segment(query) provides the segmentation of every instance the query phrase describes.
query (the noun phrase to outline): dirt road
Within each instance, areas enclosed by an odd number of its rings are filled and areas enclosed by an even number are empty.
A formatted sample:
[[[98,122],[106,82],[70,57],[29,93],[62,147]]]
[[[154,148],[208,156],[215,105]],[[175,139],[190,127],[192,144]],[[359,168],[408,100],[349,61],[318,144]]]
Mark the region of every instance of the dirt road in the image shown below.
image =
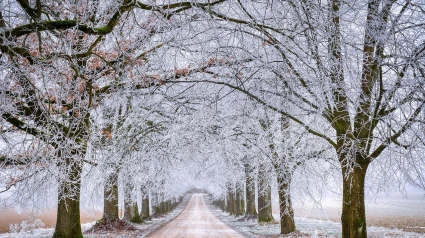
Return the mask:
[[[244,237],[226,225],[209,210],[204,201],[202,194],[193,194],[188,205],[182,213],[170,222],[148,236],[150,238],[183,238],[181,237],[190,238],[206,237],[211,238],[222,238],[226,237],[231,238],[240,238]]]

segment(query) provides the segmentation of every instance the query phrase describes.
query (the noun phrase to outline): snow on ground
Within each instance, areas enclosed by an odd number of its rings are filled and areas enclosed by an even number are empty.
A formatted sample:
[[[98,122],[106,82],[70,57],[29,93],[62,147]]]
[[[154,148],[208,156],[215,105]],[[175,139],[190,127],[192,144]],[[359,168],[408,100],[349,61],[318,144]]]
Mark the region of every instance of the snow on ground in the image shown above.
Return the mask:
[[[130,235],[123,232],[119,234],[115,233],[101,234],[84,233],[84,238],[97,238],[101,237],[104,238],[111,237],[109,238],[124,237],[144,237],[154,230],[158,229],[159,227],[168,222],[172,219],[179,215],[182,211],[187,205],[190,199],[191,195],[190,193],[184,197],[183,202],[179,205],[171,212],[163,216],[152,218],[152,221],[146,221],[141,224],[133,224],[138,230],[137,232]],[[23,222],[20,224],[15,224],[11,226],[12,230],[8,233],[0,234],[0,238],[51,238],[54,232],[54,228],[43,228],[43,224],[40,220],[36,220],[32,223]],[[82,226],[83,233],[91,229],[96,222],[91,222],[89,223],[83,223]]]
[[[395,228],[406,231],[422,233],[425,233],[425,197],[423,192],[410,192],[407,197],[404,195],[399,193],[389,194],[384,198],[366,199],[366,213],[367,223],[369,226]],[[341,208],[342,202],[340,197],[327,197],[320,200],[320,205],[307,202],[301,204],[296,202],[294,205],[295,216],[311,218],[321,220],[328,220],[336,222],[340,221],[342,206]],[[278,217],[278,201],[273,201],[273,212]]]
[[[217,216],[226,224],[248,237],[256,238],[257,237],[289,237],[279,234],[280,226],[278,222],[279,216],[275,214],[274,215],[276,222],[272,223],[266,223],[258,224],[256,220],[249,220],[247,221],[238,217],[231,216],[226,212],[221,211],[221,209],[211,205],[209,200],[206,199],[209,207],[213,212]],[[328,220],[322,220],[303,217],[295,217],[295,220],[297,228],[297,232],[288,236],[290,237],[341,237],[341,225],[340,223]],[[367,229],[368,231],[368,237],[374,238],[389,237],[421,238],[425,238],[425,233],[408,232],[398,229],[394,229],[382,227],[369,226]]]
[[[266,223],[258,224],[256,220],[244,220],[239,217],[230,216],[228,213],[222,211],[218,208],[212,208],[213,212],[225,223],[248,237],[256,238],[257,237],[288,237],[288,236],[280,235],[280,226],[276,218],[276,222],[267,224]],[[327,220],[322,220],[300,217],[296,217],[295,220],[298,231],[296,233],[289,235],[289,237],[341,237],[341,224],[339,223]],[[397,229],[393,229],[381,227],[372,227],[368,227],[368,237],[395,237],[418,238],[425,238],[424,234],[412,232],[407,232]]]

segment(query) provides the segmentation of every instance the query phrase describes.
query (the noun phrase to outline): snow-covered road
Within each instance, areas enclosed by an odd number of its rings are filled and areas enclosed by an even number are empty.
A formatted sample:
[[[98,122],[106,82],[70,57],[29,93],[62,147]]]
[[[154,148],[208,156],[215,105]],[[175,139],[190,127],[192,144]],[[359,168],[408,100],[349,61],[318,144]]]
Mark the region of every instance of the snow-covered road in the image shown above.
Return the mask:
[[[197,237],[222,238],[224,237],[235,238],[240,238],[244,237],[226,225],[212,213],[206,205],[203,198],[203,194],[194,194],[185,210],[178,216],[170,222],[148,236],[151,238],[157,238],[188,237],[186,238]]]

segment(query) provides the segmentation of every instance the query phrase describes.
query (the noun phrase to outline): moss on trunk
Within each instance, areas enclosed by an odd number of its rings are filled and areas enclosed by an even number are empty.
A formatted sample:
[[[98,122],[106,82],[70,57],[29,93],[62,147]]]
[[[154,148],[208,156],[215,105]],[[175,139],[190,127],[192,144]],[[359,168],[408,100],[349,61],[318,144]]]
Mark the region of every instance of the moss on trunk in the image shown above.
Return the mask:
[[[131,214],[131,218],[130,221],[136,223],[142,223],[143,221],[142,217],[140,216],[137,202],[135,202],[133,206],[133,209],[131,210],[135,211]]]

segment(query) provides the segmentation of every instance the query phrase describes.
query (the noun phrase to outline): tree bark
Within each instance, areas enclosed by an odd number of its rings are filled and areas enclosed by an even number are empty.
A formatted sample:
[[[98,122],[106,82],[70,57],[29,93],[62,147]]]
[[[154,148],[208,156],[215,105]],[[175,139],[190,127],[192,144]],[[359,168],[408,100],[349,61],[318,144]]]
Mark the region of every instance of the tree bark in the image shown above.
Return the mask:
[[[218,207],[223,211],[225,211],[225,200],[223,199],[217,199],[219,200],[214,200],[213,202],[213,206],[214,205]]]
[[[366,219],[365,213],[364,190],[364,185],[367,167],[368,167],[368,163],[364,165],[356,166],[351,171],[347,171],[347,167],[343,167],[343,172],[342,170],[344,180],[343,181],[343,195],[342,214],[341,218],[342,226],[342,237],[347,238],[367,238]]]
[[[81,180],[82,166],[75,163],[71,164],[70,159],[67,159],[68,166],[71,170],[68,177],[64,182],[59,185],[57,218],[55,230],[52,238],[82,238],[83,236],[81,228],[80,217],[80,194]]]
[[[114,173],[110,174],[107,181],[105,182],[104,189],[104,209],[103,216],[101,220],[102,221],[108,222],[112,221],[119,220],[118,205],[118,175],[115,171]]]
[[[124,202],[124,215],[123,220],[124,220],[137,223],[142,223],[143,221],[143,220],[140,216],[138,210],[138,206],[136,201],[132,201],[131,196],[130,197],[128,193],[127,196],[127,197]]]
[[[168,200],[167,203],[167,213],[171,212],[172,208],[171,200]]]
[[[220,206],[223,212],[224,211],[226,210],[226,202],[225,198],[219,201],[220,202]]]
[[[142,199],[142,213],[141,211],[142,215],[141,214],[142,218],[142,219],[147,220],[145,219],[150,219],[150,214],[149,205],[150,207],[149,201],[149,197],[147,194],[146,197]]]
[[[266,184],[261,185],[262,189],[258,189],[260,190],[258,196],[258,222],[271,222],[275,221],[272,215],[271,193],[271,189],[270,185]]]
[[[272,215],[271,191],[271,187],[269,183],[266,168],[265,170],[264,165],[260,164],[259,170],[259,174],[261,174],[264,176],[259,176],[258,189],[258,222],[271,222],[275,221]]]
[[[134,214],[133,207],[132,205],[127,202],[125,202],[124,205],[124,213],[123,220],[130,221],[131,219],[131,214]]]
[[[234,215],[236,214],[235,200],[234,193],[229,183],[228,189],[228,193],[227,208],[227,212],[229,212],[229,214]]]
[[[257,217],[257,213],[255,201],[255,182],[252,174],[253,172],[251,165],[247,164],[246,166],[245,164],[246,188],[246,209],[245,216],[253,217]]]
[[[143,220],[139,213],[139,210],[137,202],[134,202],[133,209],[134,212],[131,217],[130,221],[136,223],[142,223],[143,221]]]
[[[124,213],[123,220],[130,221],[133,217],[135,213],[133,201],[131,196],[132,186],[128,185],[130,184],[125,184],[124,187]]]
[[[155,207],[155,215],[159,216],[164,214],[164,206],[163,197],[162,193],[156,193],[158,194],[154,195],[156,204]]]
[[[279,205],[280,215],[280,220],[281,234],[287,234],[295,231],[296,229],[294,218],[294,213],[291,200],[290,189],[290,185],[291,179],[287,177],[291,175],[283,175],[278,172],[277,182],[278,182]]]
[[[244,201],[243,185],[241,183],[237,183],[236,186],[236,216],[240,216],[244,215],[245,212]]]
[[[161,208],[161,214],[166,214],[167,212],[167,206],[166,201],[162,201],[160,206]]]

